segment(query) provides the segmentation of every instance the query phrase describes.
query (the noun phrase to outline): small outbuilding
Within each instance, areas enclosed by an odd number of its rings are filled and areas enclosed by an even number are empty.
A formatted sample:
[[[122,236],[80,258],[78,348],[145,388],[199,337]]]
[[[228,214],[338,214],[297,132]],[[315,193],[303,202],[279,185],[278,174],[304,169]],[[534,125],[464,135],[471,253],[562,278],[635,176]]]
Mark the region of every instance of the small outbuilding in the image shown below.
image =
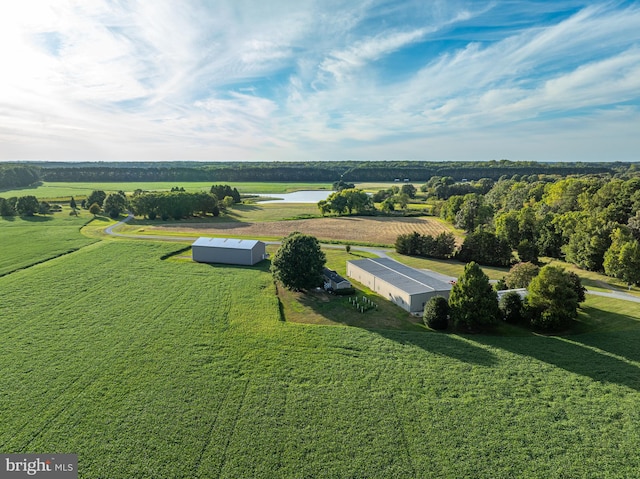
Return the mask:
[[[381,296],[389,300],[411,313],[421,313],[426,303],[431,297],[440,296],[448,298],[452,285],[443,281],[427,272],[410,267],[389,258],[372,258],[367,259],[347,261],[347,276],[356,280]]]
[[[206,263],[216,263],[240,265],[253,265],[261,261],[267,257],[265,243],[261,241],[248,239],[213,238],[205,237],[199,237],[192,245],[192,259],[197,262]]]
[[[323,270],[324,284],[324,289],[327,291],[332,292],[336,294],[349,294],[353,292],[353,287],[351,283],[347,280],[341,276],[335,271],[325,267]]]

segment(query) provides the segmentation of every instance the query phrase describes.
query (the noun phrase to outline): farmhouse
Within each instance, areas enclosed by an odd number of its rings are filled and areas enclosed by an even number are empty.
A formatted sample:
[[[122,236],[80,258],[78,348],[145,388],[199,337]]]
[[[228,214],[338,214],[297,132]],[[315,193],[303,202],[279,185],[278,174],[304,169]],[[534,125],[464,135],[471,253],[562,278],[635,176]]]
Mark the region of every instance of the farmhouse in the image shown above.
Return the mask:
[[[353,288],[351,283],[336,272],[325,267],[323,270],[324,284],[324,289],[328,291],[333,292],[337,294],[347,294],[353,292]]]
[[[199,237],[192,245],[192,259],[197,262],[208,263],[217,263],[241,265],[254,265],[267,257],[265,250],[265,243],[256,240],[219,238]]]
[[[388,258],[376,258],[374,259],[367,259],[347,261],[347,275],[356,280],[383,297],[388,299],[409,312],[414,313],[422,312],[426,303],[431,297],[438,296],[448,298],[452,285],[440,280],[423,271],[412,268]]]

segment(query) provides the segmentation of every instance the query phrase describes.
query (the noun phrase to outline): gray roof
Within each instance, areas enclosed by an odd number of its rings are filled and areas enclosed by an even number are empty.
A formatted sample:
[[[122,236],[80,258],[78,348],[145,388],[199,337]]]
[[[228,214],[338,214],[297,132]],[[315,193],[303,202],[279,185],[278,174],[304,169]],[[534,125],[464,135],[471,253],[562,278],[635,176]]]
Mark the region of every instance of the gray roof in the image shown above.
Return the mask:
[[[221,238],[199,237],[191,246],[199,246],[219,248],[249,250],[253,249],[260,241],[256,240],[240,239]]]
[[[436,278],[423,271],[410,267],[389,258],[370,258],[372,259],[353,260],[348,262],[392,285],[410,294],[438,291],[451,291],[452,285]]]
[[[333,281],[336,283],[346,282],[350,282],[344,278],[337,273],[337,272],[326,267],[325,268],[324,266],[323,271],[324,276]]]

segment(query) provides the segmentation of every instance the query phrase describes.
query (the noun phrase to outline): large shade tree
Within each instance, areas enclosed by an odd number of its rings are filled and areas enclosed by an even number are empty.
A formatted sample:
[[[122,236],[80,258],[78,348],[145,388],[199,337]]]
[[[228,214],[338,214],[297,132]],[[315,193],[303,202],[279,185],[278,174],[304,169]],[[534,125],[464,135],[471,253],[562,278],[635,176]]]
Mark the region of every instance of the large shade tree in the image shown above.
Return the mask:
[[[315,237],[297,232],[293,232],[283,240],[271,263],[271,270],[276,280],[280,281],[286,288],[293,290],[307,290],[322,285],[323,269],[327,259],[321,249],[319,242]]]

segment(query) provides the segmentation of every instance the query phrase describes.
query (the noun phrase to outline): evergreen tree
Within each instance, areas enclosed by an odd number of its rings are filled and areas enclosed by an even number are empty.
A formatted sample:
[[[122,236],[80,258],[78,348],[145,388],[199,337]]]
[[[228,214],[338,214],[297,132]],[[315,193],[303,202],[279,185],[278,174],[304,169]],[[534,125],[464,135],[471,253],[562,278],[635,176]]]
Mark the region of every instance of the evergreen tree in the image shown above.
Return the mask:
[[[489,278],[474,261],[465,266],[464,271],[452,288],[449,299],[450,316],[454,326],[458,329],[473,332],[485,330],[496,324],[501,315],[499,310],[496,292],[489,283]]]

